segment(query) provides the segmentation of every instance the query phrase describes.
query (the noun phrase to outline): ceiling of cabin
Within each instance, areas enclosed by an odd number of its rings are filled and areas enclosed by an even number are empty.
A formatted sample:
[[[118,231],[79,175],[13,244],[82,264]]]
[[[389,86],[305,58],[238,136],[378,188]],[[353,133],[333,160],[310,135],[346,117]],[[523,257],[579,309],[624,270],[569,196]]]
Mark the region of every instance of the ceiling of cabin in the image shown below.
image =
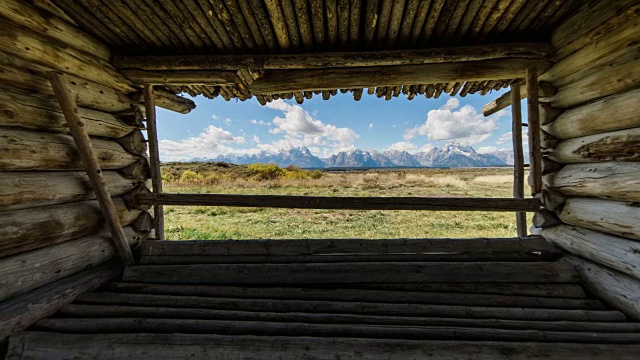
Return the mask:
[[[587,0],[315,0],[92,0],[52,0],[83,29],[108,44],[117,55],[238,54],[275,54],[348,51],[370,51],[404,49],[417,49],[514,42],[548,42],[553,29]],[[410,84],[362,89],[340,89],[279,94],[259,95],[258,100],[262,103],[278,98],[295,98],[299,103],[319,93],[326,99],[340,91],[352,91],[356,100],[365,92],[389,99],[404,93],[410,100],[416,96],[437,97],[443,93],[464,95],[477,92],[485,94],[492,90],[508,86],[518,79],[498,79],[492,80],[429,84]],[[242,68],[238,73],[239,80],[237,86],[212,86],[206,85],[168,86],[173,92],[216,97],[247,99],[253,96],[249,89],[252,82],[260,76],[260,72]]]

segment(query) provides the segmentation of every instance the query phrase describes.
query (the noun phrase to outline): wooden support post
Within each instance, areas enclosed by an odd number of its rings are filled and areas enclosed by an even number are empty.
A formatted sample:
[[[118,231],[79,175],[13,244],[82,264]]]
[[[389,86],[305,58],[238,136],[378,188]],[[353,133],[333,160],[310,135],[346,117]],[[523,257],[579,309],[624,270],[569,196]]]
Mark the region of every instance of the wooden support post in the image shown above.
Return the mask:
[[[116,209],[109,192],[97,159],[93,151],[92,144],[89,137],[84,129],[85,124],[78,114],[78,108],[73,94],[69,87],[67,80],[64,74],[51,71],[48,75],[55,94],[60,104],[61,109],[68,123],[69,129],[78,149],[81,158],[86,168],[88,177],[95,193],[106,222],[107,227],[112,237],[119,254],[125,264],[133,264],[134,260],[132,252],[118,217]]]
[[[514,198],[524,198],[524,158],[522,146],[522,127],[521,98],[520,83],[511,85],[512,120],[512,131],[514,158],[514,177],[513,192]],[[527,233],[526,214],[523,212],[517,212],[516,215],[517,233],[518,237],[526,237]]]
[[[147,83],[144,87],[144,93],[146,116],[146,121],[150,159],[150,165],[153,193],[162,193],[162,182],[159,155],[159,151],[156,122],[155,99],[153,92],[153,86]],[[163,206],[160,204],[154,204],[155,230],[155,238],[159,240],[164,240],[164,217]]]
[[[526,76],[528,115],[529,154],[530,160],[530,184],[532,188],[532,193],[534,196],[542,192],[542,161],[540,141],[540,123],[539,114],[538,91],[537,69],[534,67],[528,67],[526,70]]]

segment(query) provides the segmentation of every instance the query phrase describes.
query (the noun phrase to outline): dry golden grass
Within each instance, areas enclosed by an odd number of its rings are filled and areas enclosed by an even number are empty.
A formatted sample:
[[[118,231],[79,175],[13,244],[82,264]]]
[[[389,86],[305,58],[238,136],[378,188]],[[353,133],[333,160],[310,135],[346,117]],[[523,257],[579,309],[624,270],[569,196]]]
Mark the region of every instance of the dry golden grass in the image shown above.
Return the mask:
[[[515,236],[515,214],[505,212],[381,211],[286,209],[216,207],[179,207],[169,206],[165,208],[166,239],[255,239],[312,238],[371,238],[470,237],[506,237]],[[257,180],[253,178],[235,178],[224,174],[214,183],[188,184],[178,181],[165,183],[165,193],[188,193],[269,194],[319,196],[435,196],[512,197],[512,168],[491,168],[486,169],[450,169],[378,170],[342,172],[330,172],[318,179],[282,178],[275,180]]]

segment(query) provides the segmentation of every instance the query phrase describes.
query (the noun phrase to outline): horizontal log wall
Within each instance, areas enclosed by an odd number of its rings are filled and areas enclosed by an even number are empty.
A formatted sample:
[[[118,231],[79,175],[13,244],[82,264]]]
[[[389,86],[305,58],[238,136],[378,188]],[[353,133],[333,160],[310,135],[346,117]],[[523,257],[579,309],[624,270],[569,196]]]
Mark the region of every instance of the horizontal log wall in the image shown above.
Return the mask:
[[[133,201],[134,194],[147,191],[148,165],[146,158],[146,141],[142,132],[144,118],[138,86],[128,80],[108,62],[112,55],[106,46],[55,14],[21,1],[7,0],[0,4],[0,156],[0,293],[2,336],[26,327],[73,299],[78,294],[59,286],[82,284],[78,289],[89,289],[116,274],[118,270],[112,266],[97,272],[100,279],[96,281],[78,275],[116,257],[117,252],[109,236],[105,234],[104,220],[87,177],[75,143],[69,133],[67,123],[47,77],[49,71],[65,72],[79,108],[78,113],[90,138],[126,233],[132,247],[148,235],[153,221],[147,207],[136,206]],[[182,112],[188,112],[188,103],[176,107]],[[174,104],[169,95],[163,104]],[[11,309],[12,314],[5,314],[4,308]]]
[[[560,220],[541,224],[543,236],[560,247],[578,256],[572,260],[583,279],[596,294],[633,317],[640,318],[640,303],[638,296],[640,279],[640,206],[640,111],[640,4],[631,0],[618,0],[585,7],[558,28],[552,37],[555,64],[539,77],[557,88],[555,95],[540,99],[550,111],[542,121],[547,140],[543,145],[543,153],[545,157],[544,200],[547,209],[553,209]]]

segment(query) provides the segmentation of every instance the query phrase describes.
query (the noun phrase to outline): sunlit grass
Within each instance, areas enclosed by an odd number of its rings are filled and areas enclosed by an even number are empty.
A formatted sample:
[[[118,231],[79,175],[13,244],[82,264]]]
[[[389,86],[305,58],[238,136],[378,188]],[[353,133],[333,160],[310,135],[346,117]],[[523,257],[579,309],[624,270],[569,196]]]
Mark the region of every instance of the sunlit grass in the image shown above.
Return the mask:
[[[175,240],[258,239],[327,238],[365,238],[476,237],[510,237],[516,235],[515,214],[508,212],[382,211],[291,209],[216,207],[187,207],[167,206],[165,210],[166,238]],[[345,173],[329,173],[318,179],[282,179],[263,181],[248,179],[228,179],[212,185],[193,185],[166,183],[164,191],[168,193],[207,193],[262,194],[323,196],[435,196],[512,197],[512,169],[504,168],[486,169],[423,169],[394,171],[388,170]]]

